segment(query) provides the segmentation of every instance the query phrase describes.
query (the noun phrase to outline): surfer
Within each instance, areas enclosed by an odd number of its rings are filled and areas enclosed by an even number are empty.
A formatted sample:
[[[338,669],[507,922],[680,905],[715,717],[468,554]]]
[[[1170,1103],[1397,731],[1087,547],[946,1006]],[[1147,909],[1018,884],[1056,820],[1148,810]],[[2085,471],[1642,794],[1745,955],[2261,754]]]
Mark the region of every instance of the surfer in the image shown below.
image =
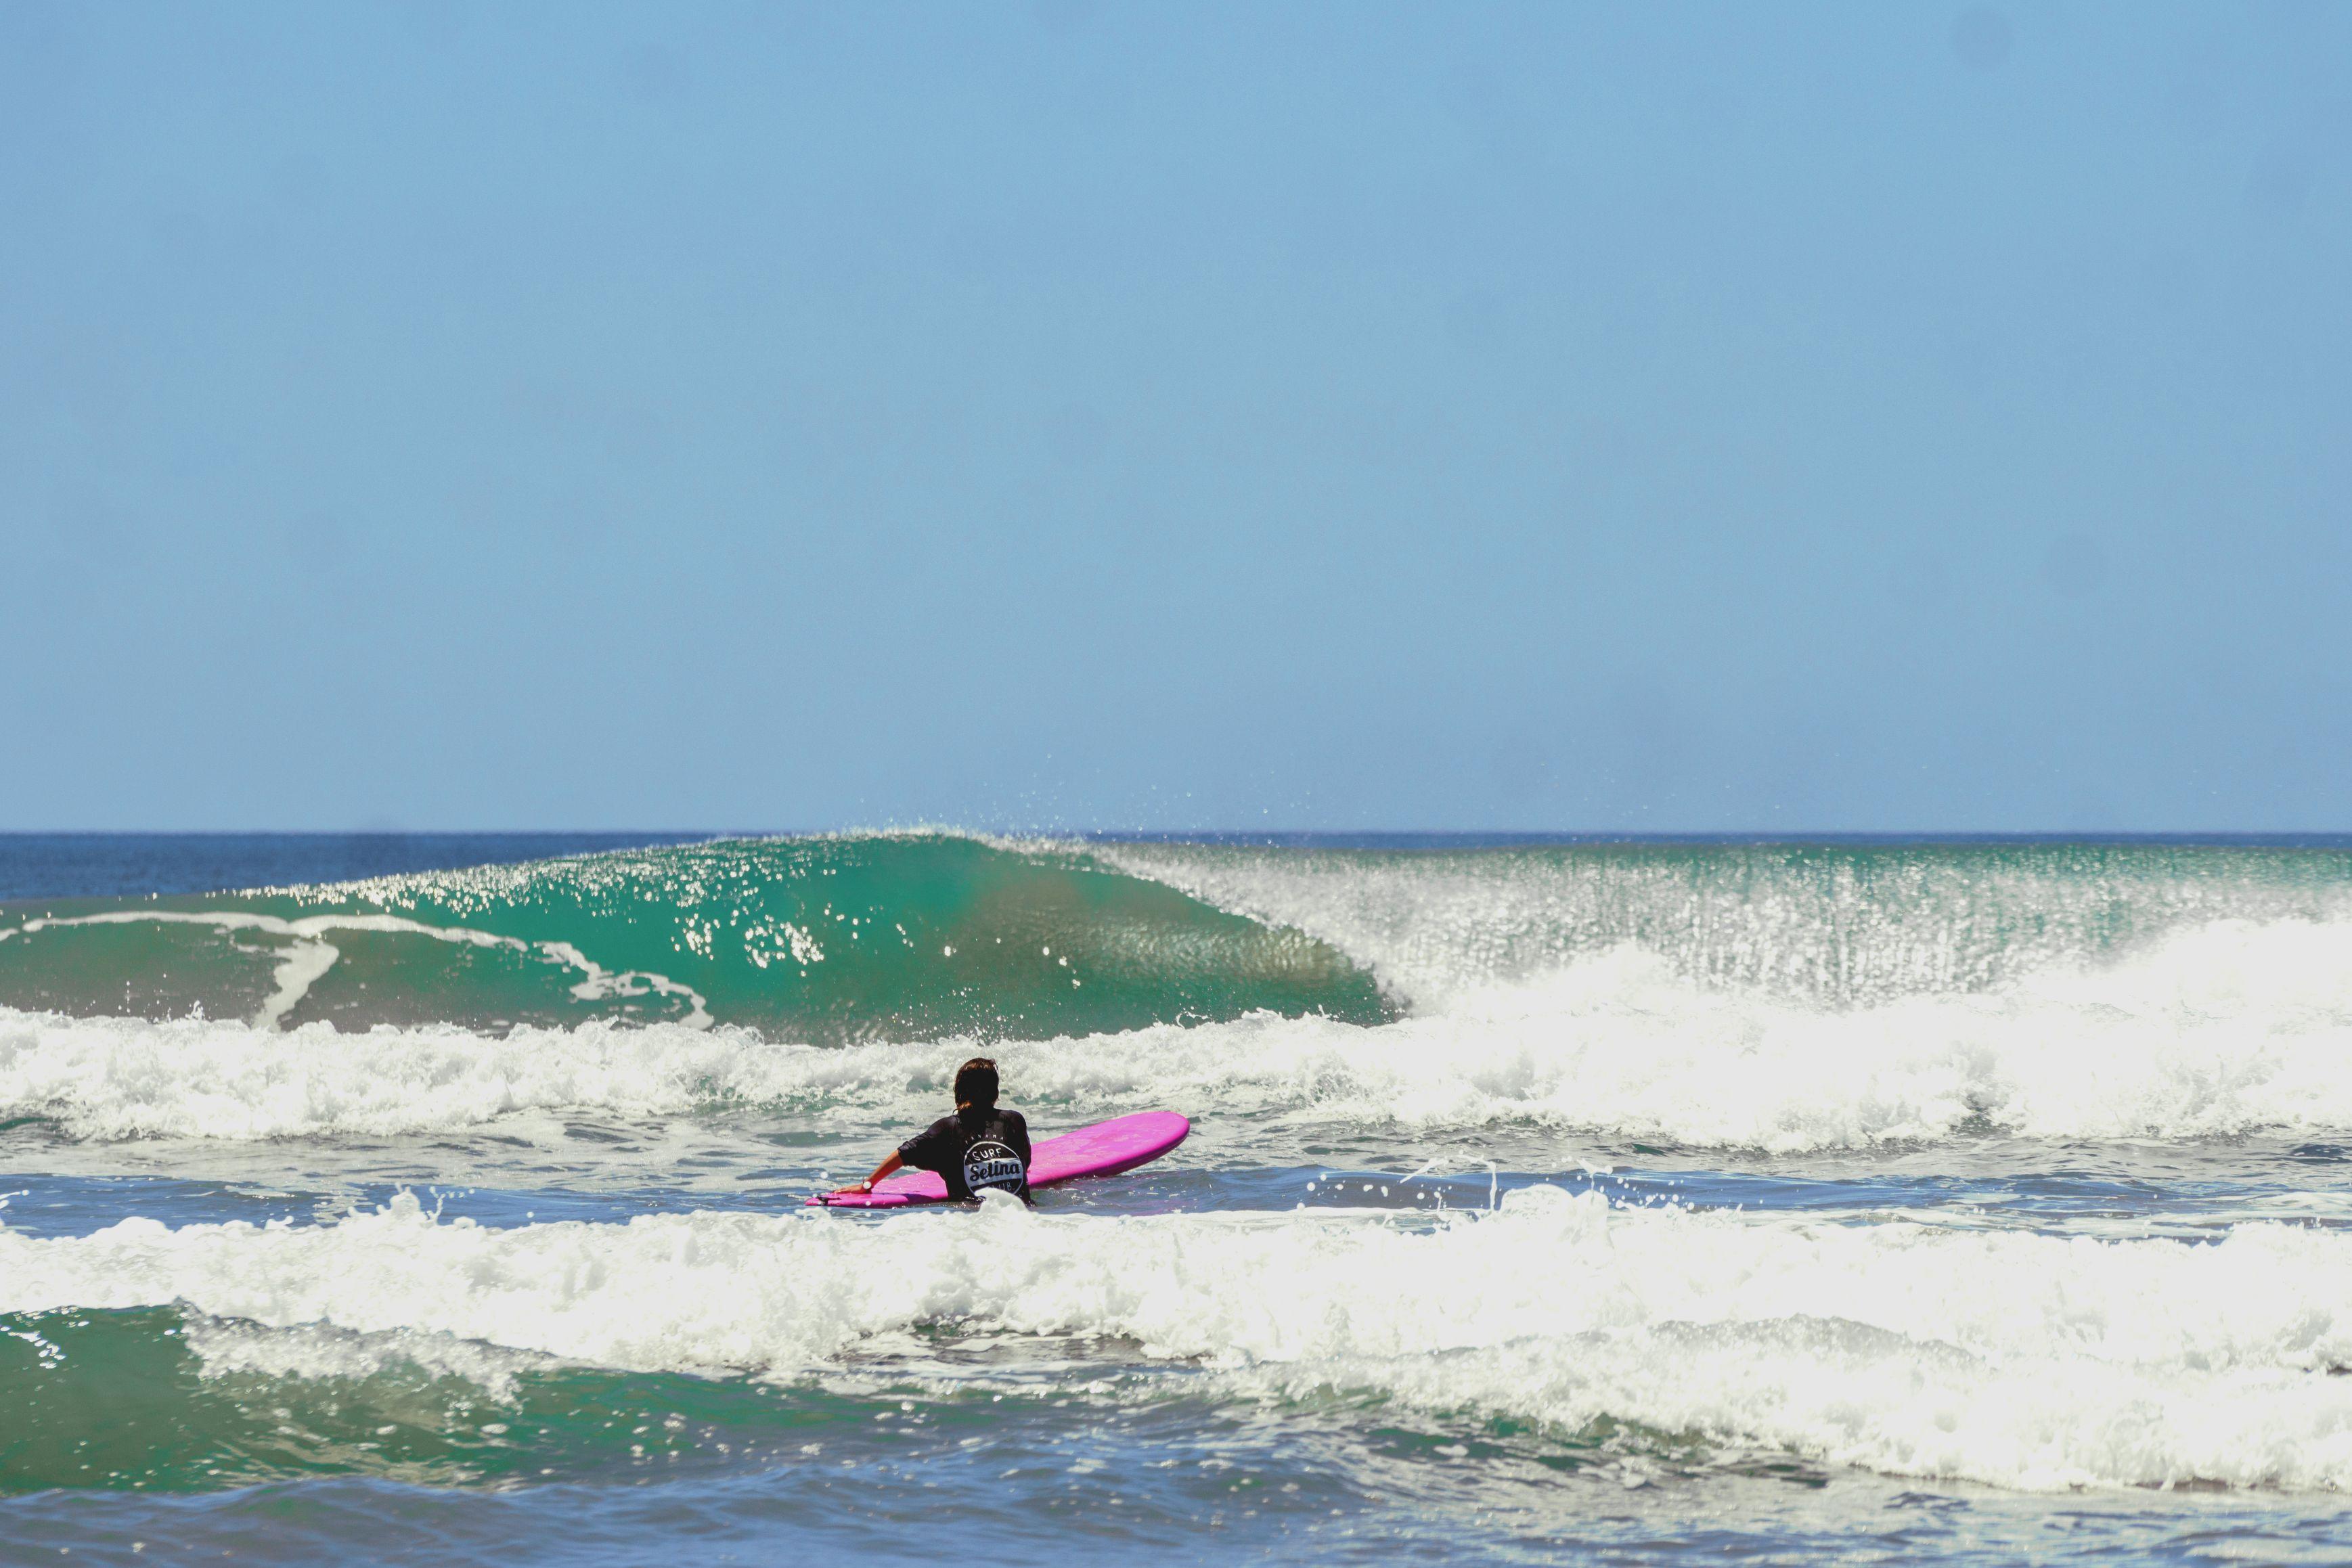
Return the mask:
[[[1022,1113],[998,1108],[999,1075],[993,1061],[977,1057],[963,1063],[954,1079],[955,1113],[943,1117],[889,1154],[866,1179],[838,1190],[841,1195],[864,1195],[903,1166],[934,1172],[943,1177],[950,1201],[971,1201],[980,1190],[1005,1190],[1029,1203],[1030,1135]]]

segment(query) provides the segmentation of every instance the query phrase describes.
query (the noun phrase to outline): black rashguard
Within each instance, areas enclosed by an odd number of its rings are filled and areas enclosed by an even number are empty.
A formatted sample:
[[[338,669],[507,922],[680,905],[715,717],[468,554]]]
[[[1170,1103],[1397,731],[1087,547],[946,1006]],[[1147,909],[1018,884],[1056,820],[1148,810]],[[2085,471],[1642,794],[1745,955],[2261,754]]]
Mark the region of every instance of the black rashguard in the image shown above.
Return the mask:
[[[938,1173],[944,1179],[950,1200],[970,1201],[979,1189],[1003,1189],[1029,1202],[1028,1173],[1031,1161],[1031,1143],[1024,1118],[1019,1113],[992,1107],[970,1107],[943,1118],[900,1145],[899,1154],[905,1165]]]

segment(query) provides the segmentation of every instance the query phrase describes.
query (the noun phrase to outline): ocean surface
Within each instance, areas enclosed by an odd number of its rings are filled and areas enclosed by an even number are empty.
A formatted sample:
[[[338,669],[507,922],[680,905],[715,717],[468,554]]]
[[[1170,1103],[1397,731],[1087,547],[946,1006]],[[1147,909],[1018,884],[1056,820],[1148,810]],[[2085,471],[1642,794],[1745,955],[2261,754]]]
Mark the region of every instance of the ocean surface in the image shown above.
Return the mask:
[[[2352,841],[1031,840],[906,832],[796,838],[0,837],[0,1563],[373,1561],[469,1564],[1156,1560],[1318,1562],[2352,1562]],[[1146,1108],[1192,1115],[1191,1141],[1145,1170],[977,1208],[857,1215],[803,1207],[945,1109],[954,1065],[985,1050],[1038,1134]]]

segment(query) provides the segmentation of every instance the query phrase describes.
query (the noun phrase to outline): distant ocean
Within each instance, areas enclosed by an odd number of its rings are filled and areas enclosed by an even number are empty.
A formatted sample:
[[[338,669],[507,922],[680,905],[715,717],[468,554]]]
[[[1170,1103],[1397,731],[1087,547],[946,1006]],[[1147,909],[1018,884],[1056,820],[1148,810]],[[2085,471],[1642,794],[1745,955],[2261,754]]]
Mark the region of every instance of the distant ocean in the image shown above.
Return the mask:
[[[0,1561],[538,1563],[1292,1561],[2352,1561],[2352,840],[1622,840],[1415,836],[1055,840],[925,831],[770,838],[667,835],[0,835]],[[947,1107],[955,1064],[986,1051],[1039,1134],[1144,1108],[1185,1112],[1196,1132],[1169,1160],[1016,1206],[859,1216],[803,1207]]]

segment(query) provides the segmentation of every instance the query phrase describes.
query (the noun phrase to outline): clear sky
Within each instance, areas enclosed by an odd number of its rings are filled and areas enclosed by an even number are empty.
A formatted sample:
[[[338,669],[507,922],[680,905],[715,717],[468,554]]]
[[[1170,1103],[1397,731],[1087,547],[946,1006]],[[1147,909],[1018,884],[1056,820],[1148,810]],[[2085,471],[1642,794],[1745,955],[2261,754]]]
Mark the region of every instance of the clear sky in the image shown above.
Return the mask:
[[[829,827],[928,821],[994,827],[2253,830],[2352,828],[2352,5],[55,5],[10,3],[0,26],[0,828]]]

